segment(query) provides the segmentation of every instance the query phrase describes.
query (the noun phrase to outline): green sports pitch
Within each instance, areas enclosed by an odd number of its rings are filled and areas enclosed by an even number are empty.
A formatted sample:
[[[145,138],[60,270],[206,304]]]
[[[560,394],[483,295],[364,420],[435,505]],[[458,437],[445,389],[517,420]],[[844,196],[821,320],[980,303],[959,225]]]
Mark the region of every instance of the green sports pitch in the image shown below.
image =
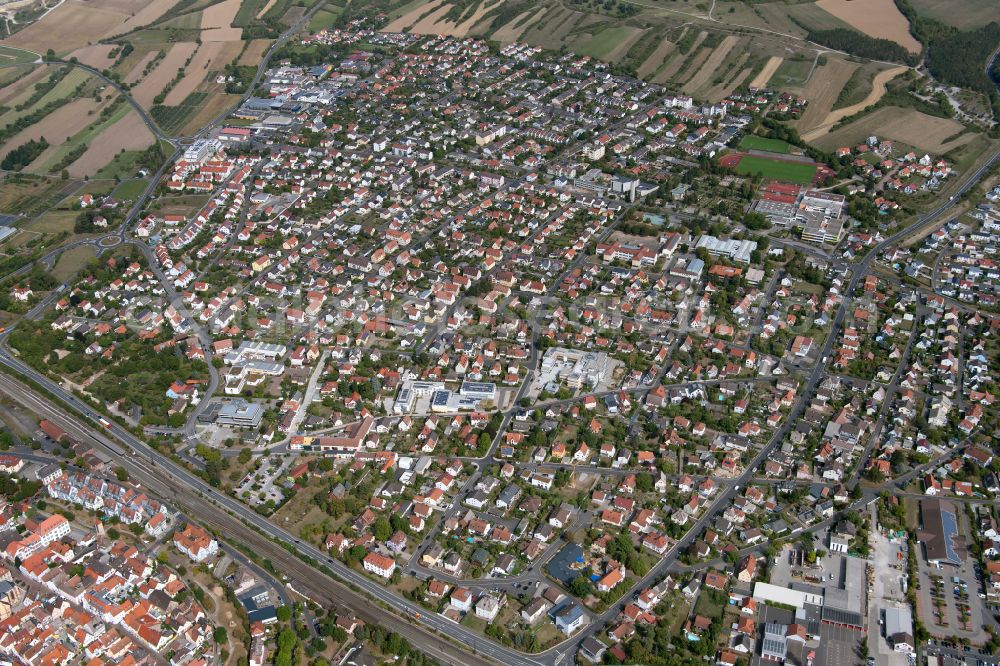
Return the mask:
[[[743,156],[736,168],[736,172],[742,175],[755,175],[760,174],[763,178],[800,184],[808,184],[812,182],[818,167],[814,164],[777,160],[755,156]]]

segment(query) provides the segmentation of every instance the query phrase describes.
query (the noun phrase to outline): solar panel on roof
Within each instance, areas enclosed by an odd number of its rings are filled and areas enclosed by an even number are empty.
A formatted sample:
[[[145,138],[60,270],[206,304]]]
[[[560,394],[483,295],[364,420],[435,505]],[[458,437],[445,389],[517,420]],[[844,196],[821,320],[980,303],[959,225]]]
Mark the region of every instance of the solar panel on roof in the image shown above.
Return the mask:
[[[941,511],[941,518],[943,530],[944,542],[948,559],[957,565],[961,565],[961,560],[954,548],[954,539],[958,533],[957,518],[951,511]]]

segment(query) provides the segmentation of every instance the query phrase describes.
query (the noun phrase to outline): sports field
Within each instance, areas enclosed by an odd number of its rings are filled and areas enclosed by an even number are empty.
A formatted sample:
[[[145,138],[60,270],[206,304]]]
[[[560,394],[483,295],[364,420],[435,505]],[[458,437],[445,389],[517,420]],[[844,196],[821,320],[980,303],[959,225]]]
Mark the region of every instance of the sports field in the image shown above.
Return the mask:
[[[740,141],[739,148],[742,150],[757,150],[785,154],[789,152],[790,146],[787,142],[776,139],[770,139],[753,135],[747,135]]]
[[[817,167],[813,164],[768,159],[763,157],[749,156],[744,156],[736,167],[737,173],[744,175],[755,175],[759,174],[766,178],[786,182],[801,184],[807,184],[811,183],[816,174]]]

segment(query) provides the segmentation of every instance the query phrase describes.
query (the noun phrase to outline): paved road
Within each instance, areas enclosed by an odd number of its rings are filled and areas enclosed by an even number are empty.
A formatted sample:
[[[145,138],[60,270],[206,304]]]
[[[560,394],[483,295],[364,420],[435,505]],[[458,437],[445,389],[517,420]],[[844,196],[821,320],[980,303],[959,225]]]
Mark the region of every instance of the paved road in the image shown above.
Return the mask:
[[[25,365],[4,350],[0,354],[0,364],[15,373],[29,378],[58,399],[64,409],[56,409],[34,394],[32,390],[4,374],[0,376],[0,390],[20,401],[26,401],[29,408],[64,424],[69,420],[65,410],[80,416],[87,425],[77,425],[74,431],[88,434],[83,439],[97,443],[112,453],[130,472],[147,479],[148,487],[235,543],[248,545],[258,552],[281,557],[281,547],[273,548],[273,541],[281,542],[288,548],[329,568],[337,577],[362,593],[351,607],[357,611],[364,609],[377,610],[378,621],[386,626],[400,621],[391,613],[382,611],[364,598],[369,597],[411,617],[421,616],[420,622],[423,626],[475,648],[480,654],[500,662],[516,666],[527,666],[538,663],[527,656],[487,640],[480,635],[437,614],[426,614],[425,609],[392,593],[380,584],[284,530],[243,504],[214,488],[113,422],[105,433],[94,427],[101,415],[83,401]],[[325,588],[334,582],[297,558],[285,554],[281,568],[295,583],[296,589],[330,597],[330,591]],[[478,663],[450,642],[424,630],[413,639],[415,646],[451,664]],[[347,598],[343,589],[333,598]],[[125,448],[111,441],[109,436],[123,443]]]

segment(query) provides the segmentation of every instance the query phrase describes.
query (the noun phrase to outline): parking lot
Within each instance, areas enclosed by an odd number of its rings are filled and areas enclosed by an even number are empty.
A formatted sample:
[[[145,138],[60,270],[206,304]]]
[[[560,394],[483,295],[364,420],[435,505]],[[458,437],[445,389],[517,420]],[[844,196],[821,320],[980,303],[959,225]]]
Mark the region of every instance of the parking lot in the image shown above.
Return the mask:
[[[921,617],[925,618],[925,625],[934,638],[947,638],[951,637],[966,638],[974,645],[983,644],[990,637],[983,628],[984,618],[983,600],[978,597],[980,587],[976,578],[972,556],[965,556],[961,566],[928,564],[921,553],[918,557],[918,572],[920,587],[917,596]]]

